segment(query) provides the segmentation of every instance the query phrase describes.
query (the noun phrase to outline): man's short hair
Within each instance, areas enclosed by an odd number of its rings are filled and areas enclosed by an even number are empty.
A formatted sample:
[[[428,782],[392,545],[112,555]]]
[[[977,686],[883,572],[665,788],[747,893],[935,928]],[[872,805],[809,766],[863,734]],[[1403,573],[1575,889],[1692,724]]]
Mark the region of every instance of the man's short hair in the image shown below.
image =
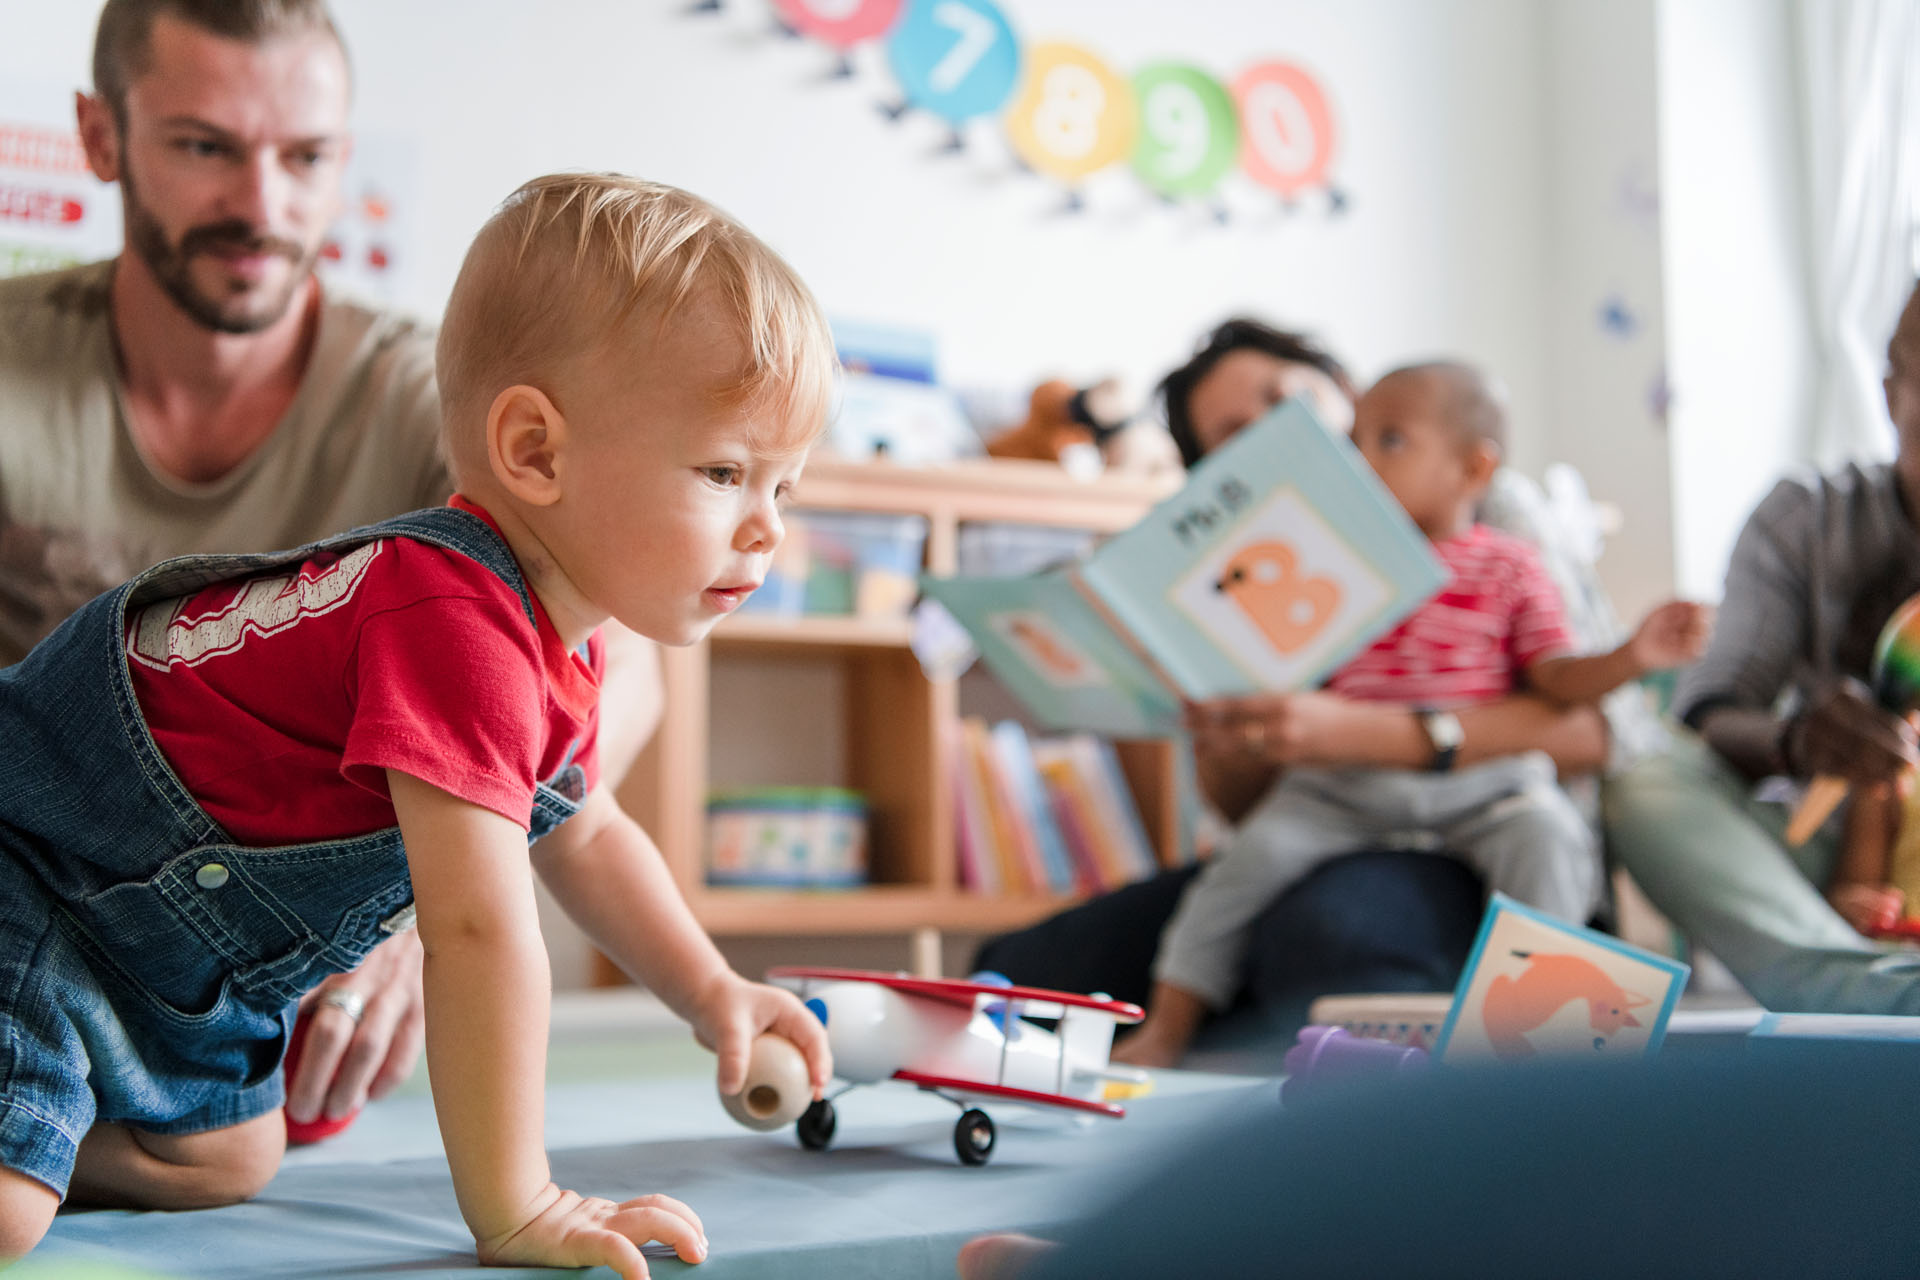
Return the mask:
[[[816,300],[795,271],[768,246],[715,206],[678,188],[616,174],[568,173],[535,178],[510,195],[475,237],[452,289],[437,344],[436,370],[445,421],[445,444],[457,473],[481,466],[479,430],[498,392],[518,383],[545,387],[569,357],[647,340],[695,299],[717,308],[739,339],[745,356],[732,383],[715,389],[718,404],[747,410],[782,434],[758,442],[773,450],[804,449],[826,425],[836,364],[831,333]]]
[[[92,63],[95,90],[117,116],[124,117],[127,86],[147,68],[152,27],[157,18],[166,14],[215,35],[248,43],[258,43],[283,35],[320,30],[333,38],[345,59],[346,51],[324,0],[107,0],[97,24]]]

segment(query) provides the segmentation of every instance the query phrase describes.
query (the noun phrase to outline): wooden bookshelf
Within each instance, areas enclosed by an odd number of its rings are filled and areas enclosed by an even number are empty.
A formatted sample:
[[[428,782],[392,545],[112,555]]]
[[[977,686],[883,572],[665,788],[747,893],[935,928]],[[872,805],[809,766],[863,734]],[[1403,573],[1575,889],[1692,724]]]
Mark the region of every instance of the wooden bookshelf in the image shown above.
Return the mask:
[[[721,937],[905,935],[923,956],[941,932],[981,934],[1023,927],[1071,904],[1072,899],[1046,894],[980,895],[958,884],[951,768],[952,730],[960,714],[955,683],[927,679],[910,647],[911,626],[904,618],[743,615],[726,619],[702,645],[662,651],[665,707],[660,728],[618,794],[657,842],[702,926]],[[870,885],[848,890],[790,891],[708,887],[704,882],[705,800],[713,784],[728,782],[726,735],[751,732],[750,726],[713,723],[711,685],[733,665],[748,662],[834,667],[840,689],[839,775],[868,799]],[[929,522],[923,563],[933,573],[953,573],[960,528],[974,521],[1116,532],[1129,526],[1175,486],[1172,482],[1109,477],[1079,483],[1051,464],[980,459],[934,469],[816,460],[796,490],[794,509],[919,515]],[[1116,744],[1150,838],[1164,862],[1179,845],[1171,747],[1151,741]],[[818,749],[817,742],[778,743],[798,754]],[[601,977],[616,977],[602,961]]]

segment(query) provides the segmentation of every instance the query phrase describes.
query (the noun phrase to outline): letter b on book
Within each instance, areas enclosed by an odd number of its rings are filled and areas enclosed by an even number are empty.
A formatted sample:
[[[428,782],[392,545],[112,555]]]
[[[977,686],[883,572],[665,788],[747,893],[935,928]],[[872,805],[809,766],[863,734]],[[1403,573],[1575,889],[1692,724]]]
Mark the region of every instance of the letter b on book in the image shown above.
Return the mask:
[[[1337,583],[1327,577],[1302,575],[1296,550],[1284,541],[1266,540],[1246,545],[1232,555],[1215,587],[1244,611],[1275,650],[1291,655],[1318,636],[1340,603],[1342,594]]]

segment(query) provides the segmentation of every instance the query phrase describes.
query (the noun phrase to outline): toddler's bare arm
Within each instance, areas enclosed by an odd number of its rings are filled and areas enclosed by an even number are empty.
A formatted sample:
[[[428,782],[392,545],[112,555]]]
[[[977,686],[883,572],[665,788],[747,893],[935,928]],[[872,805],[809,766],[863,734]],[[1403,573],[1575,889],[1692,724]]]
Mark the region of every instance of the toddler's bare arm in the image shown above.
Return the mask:
[[[1581,657],[1554,657],[1537,660],[1526,668],[1527,685],[1544,696],[1563,705],[1594,703],[1619,686],[1653,671],[1684,665],[1698,658],[1705,648],[1711,628],[1712,611],[1706,606],[1684,601],[1670,601],[1653,609],[1626,642],[1608,653]]]
[[[636,1242],[655,1238],[677,1246],[682,1259],[699,1262],[705,1253],[703,1229],[689,1209],[662,1196],[617,1205],[564,1191],[551,1181],[543,1134],[545,1043],[550,1003],[548,958],[538,927],[524,832],[513,822],[407,774],[388,770],[389,788],[406,844],[425,962],[428,1061],[438,1115],[458,1201],[482,1262],[582,1266],[604,1264],[629,1277],[646,1274]]]
[[[718,1085],[722,1093],[735,1093],[744,1085],[750,1041],[759,1033],[770,1030],[791,1040],[807,1059],[815,1091],[824,1090],[831,1073],[831,1061],[822,1025],[788,992],[744,980],[730,968],[692,914],[652,840],[601,787],[590,794],[581,812],[534,845],[534,867],[566,912],[615,963],[648,986],[693,1027],[698,1038],[719,1056]]]

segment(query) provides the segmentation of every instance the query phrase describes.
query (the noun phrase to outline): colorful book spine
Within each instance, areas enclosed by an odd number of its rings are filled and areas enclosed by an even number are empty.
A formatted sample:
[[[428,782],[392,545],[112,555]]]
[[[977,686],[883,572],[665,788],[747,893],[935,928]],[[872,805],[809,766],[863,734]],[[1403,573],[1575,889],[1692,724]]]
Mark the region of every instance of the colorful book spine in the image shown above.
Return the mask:
[[[1143,879],[1157,872],[1158,864],[1112,744],[1104,739],[1080,733],[1067,739],[1084,773],[1103,825],[1108,832],[1126,882]]]
[[[955,818],[955,848],[961,887],[976,894],[991,895],[1000,893],[1001,885],[997,858],[991,844],[990,824],[984,805],[984,798],[972,767],[963,729],[956,723],[949,726]]]
[[[1074,890],[1074,871],[1052,811],[1046,787],[1038,771],[1027,732],[1018,722],[1009,720],[995,725],[991,735],[997,758],[1015,801],[1023,828],[1023,847],[1031,847],[1037,856],[1042,883],[1053,892],[1066,895]]]
[[[969,759],[982,795],[1003,891],[1010,894],[1023,894],[1035,891],[1044,881],[1044,877],[1035,875],[1028,857],[1020,847],[1010,797],[994,764],[988,730],[984,722],[969,716],[963,722]]]
[[[1071,761],[1056,755],[1042,761],[1039,766],[1053,804],[1057,822],[1075,869],[1076,889],[1085,894],[1098,894],[1120,886],[1125,881],[1103,861],[1096,815]],[[1036,754],[1050,744],[1036,743]]]

